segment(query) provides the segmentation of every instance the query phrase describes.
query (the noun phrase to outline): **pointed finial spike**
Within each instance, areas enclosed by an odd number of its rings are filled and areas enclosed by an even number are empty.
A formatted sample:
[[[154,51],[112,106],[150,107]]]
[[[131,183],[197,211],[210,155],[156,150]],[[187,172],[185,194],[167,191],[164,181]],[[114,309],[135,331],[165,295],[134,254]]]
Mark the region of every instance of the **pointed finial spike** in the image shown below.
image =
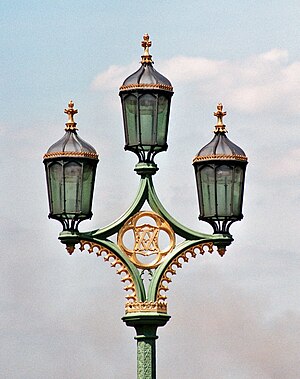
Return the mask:
[[[66,249],[70,256],[71,255],[72,255],[75,249],[75,246],[73,245],[66,245]]]
[[[78,110],[76,109],[74,109],[74,104],[72,100],[70,100],[68,104],[68,109],[65,109],[64,112],[65,113],[68,115],[68,120],[66,124],[65,123],[66,127],[65,130],[77,130],[76,125],[77,125],[75,121],[74,120],[73,116],[78,113]]]
[[[223,113],[223,105],[222,103],[218,103],[217,106],[217,110],[218,111],[214,112],[214,116],[218,117],[217,118],[217,123],[215,126],[215,133],[220,132],[227,132],[227,131],[224,124],[223,123],[223,117],[226,116],[227,112],[225,110]]]
[[[147,33],[143,35],[143,40],[141,43],[141,45],[144,49],[144,53],[141,58],[142,58],[141,64],[142,63],[153,63],[152,58],[152,57],[149,52],[149,49],[152,45],[152,41],[150,41],[150,38],[148,34]]]
[[[226,251],[226,247],[218,247],[218,252],[221,257],[223,257],[225,255]]]

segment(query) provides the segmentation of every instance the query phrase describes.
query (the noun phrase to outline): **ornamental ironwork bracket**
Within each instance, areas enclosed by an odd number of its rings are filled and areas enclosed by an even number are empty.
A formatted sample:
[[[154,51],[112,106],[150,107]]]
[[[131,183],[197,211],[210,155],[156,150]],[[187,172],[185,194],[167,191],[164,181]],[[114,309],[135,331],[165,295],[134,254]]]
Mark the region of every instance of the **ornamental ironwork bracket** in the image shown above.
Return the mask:
[[[79,249],[100,256],[112,266],[121,277],[126,294],[125,314],[131,314],[144,313],[167,314],[167,298],[166,294],[171,278],[182,265],[199,254],[203,255],[206,252],[212,253],[215,247],[219,254],[223,256],[227,247],[233,240],[232,236],[227,234],[205,234],[188,228],[181,224],[168,213],[158,198],[153,184],[152,175],[158,170],[154,164],[142,167],[137,166],[136,171],[142,176],[136,197],[126,212],[114,222],[103,228],[88,232],[61,232],[59,238],[62,243],[66,244],[68,252],[72,255],[76,244],[79,244]],[[181,238],[182,242],[176,244],[176,236]],[[142,210],[146,203],[151,210]],[[117,242],[109,239],[117,235]],[[149,274],[146,280],[145,273]]]

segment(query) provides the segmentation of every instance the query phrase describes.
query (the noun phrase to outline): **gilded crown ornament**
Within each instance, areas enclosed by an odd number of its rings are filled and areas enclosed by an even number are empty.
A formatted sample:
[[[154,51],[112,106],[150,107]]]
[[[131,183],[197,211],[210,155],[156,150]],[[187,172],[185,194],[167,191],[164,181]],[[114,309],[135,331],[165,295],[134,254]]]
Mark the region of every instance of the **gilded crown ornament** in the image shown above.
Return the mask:
[[[153,63],[152,58],[152,57],[149,52],[149,49],[152,45],[152,41],[150,41],[150,38],[148,34],[147,33],[143,35],[143,40],[141,43],[141,45],[144,49],[144,53],[141,57],[142,59],[141,63]]]
[[[226,116],[227,112],[225,110],[223,113],[223,107],[222,103],[218,103],[217,106],[217,110],[218,111],[214,112],[214,116],[218,117],[217,118],[217,123],[215,127],[215,133],[218,132],[227,132],[227,131],[224,124],[223,123],[223,117]]]
[[[74,109],[74,104],[72,100],[70,100],[68,104],[68,108],[64,110],[64,113],[68,115],[68,120],[66,124],[65,123],[66,127],[65,130],[72,130],[77,129],[76,127],[77,123],[74,120],[74,115],[78,113],[78,110],[76,109]]]

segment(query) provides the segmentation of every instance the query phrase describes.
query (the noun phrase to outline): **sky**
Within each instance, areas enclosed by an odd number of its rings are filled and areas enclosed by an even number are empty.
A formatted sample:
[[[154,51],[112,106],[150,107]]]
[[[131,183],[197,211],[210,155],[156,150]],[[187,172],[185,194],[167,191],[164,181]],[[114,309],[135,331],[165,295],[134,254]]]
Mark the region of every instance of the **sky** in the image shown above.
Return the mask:
[[[152,43],[151,51],[156,69],[171,81],[175,92],[172,101],[167,152],[159,154],[156,160],[160,169],[154,178],[156,189],[167,210],[182,223],[198,231],[211,232],[210,226],[198,221],[198,206],[192,160],[198,150],[212,139],[216,104],[221,101],[227,114],[224,120],[231,140],[243,148],[249,158],[242,221],[232,225],[231,232],[235,240],[222,259],[216,252],[189,261],[174,277],[168,293],[168,309],[171,319],[165,327],[158,330],[157,355],[157,378],[264,379],[298,379],[300,370],[299,344],[300,338],[300,267],[299,244],[300,165],[299,128],[300,104],[299,2],[290,0],[256,1],[131,1],[32,1],[3,0],[0,4],[0,82],[1,213],[0,298],[0,377],[7,379],[52,379],[135,378],[136,346],[133,329],[123,325],[125,294],[119,276],[100,258],[77,251],[70,257],[57,238],[62,226],[58,222],[48,219],[48,205],[42,156],[64,133],[65,115],[63,111],[71,98],[79,112],[76,116],[80,136],[94,146],[100,155],[95,190],[92,220],[80,224],[81,231],[102,227],[114,220],[126,210],[135,196],[139,178],[133,171],[136,155],[124,151],[124,137],[118,89],[126,77],[139,68],[142,51],[140,42],[144,33],[149,33]]]

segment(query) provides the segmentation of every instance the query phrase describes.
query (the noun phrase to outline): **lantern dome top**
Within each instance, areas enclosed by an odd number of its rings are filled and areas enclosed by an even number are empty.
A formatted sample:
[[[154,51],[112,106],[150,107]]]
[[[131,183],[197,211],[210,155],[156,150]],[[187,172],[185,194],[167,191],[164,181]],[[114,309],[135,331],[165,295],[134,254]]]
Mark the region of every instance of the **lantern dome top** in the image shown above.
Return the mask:
[[[149,52],[149,48],[151,47],[152,43],[149,38],[149,34],[144,34],[141,44],[144,49],[144,53],[141,57],[141,67],[134,73],[127,77],[120,88],[120,91],[126,91],[136,89],[157,89],[166,91],[173,92],[173,88],[171,82],[165,77],[153,68],[153,64],[152,57]]]
[[[193,163],[200,161],[211,160],[231,160],[242,161],[247,162],[247,158],[245,152],[238,146],[228,139],[226,135],[227,131],[223,122],[223,118],[227,112],[223,112],[223,106],[221,102],[217,106],[217,111],[213,113],[217,118],[217,123],[214,130],[215,135],[213,139],[199,151],[195,158],[194,157]]]
[[[77,131],[76,123],[74,120],[74,115],[78,113],[78,109],[74,109],[74,104],[71,99],[68,106],[69,107],[63,111],[68,115],[68,120],[65,129],[66,133],[63,137],[52,145],[44,156],[44,159],[48,159],[62,157],[81,157],[87,158],[94,159],[98,160],[98,155],[95,149],[88,143],[78,136]]]

